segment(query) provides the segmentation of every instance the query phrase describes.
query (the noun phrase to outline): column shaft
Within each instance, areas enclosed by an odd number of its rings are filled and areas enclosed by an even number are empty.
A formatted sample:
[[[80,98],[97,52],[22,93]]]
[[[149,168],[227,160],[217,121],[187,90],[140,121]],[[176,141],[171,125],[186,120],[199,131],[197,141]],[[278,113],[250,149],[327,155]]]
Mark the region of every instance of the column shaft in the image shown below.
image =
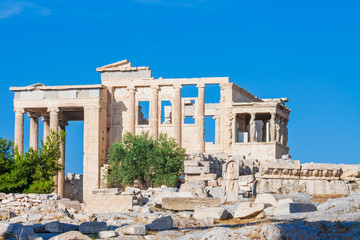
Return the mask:
[[[176,85],[178,86],[174,86],[175,92],[173,110],[172,121],[174,128],[174,137],[177,142],[179,146],[181,146],[182,132],[182,126],[181,107],[181,85]]]
[[[63,169],[58,172],[58,193],[61,198],[65,197],[64,196],[65,175],[64,171],[65,167],[65,142],[63,142],[62,144],[61,142],[60,149],[61,155],[59,160],[57,162],[63,166]],[[64,121],[60,121],[59,127],[58,130],[61,131],[65,131],[65,126],[68,124]]]
[[[43,141],[46,142],[47,136],[48,136],[50,132],[49,117],[47,116],[42,116],[42,121],[44,122],[43,127]]]
[[[15,114],[15,123],[14,144],[16,148],[16,145],[20,154],[23,154],[24,136],[23,130],[24,124],[24,113],[25,113],[24,109],[16,109],[14,110]]]
[[[59,108],[49,108],[48,111],[50,111],[50,129],[56,132],[58,132],[59,122]],[[55,186],[54,191],[55,194],[58,194],[58,175],[55,175],[54,178],[54,182]]]
[[[215,124],[215,144],[218,144],[216,145],[220,144],[220,117],[218,116],[214,116]]]
[[[151,103],[150,110],[150,119],[151,135],[154,139],[155,138],[158,136],[158,91],[159,87],[157,86],[152,86],[151,89],[151,98],[150,105]]]
[[[127,109],[128,115],[128,132],[135,134],[135,89],[134,87],[130,87],[129,89],[128,87],[128,111]]]
[[[199,150],[202,152],[205,152],[205,126],[204,128],[205,120],[205,84],[199,84],[197,85],[198,91],[198,113],[197,117],[198,131],[198,141],[200,148]]]
[[[29,113],[30,121],[30,134],[29,143],[29,147],[33,148],[34,150],[38,150],[38,139],[39,135],[38,130],[38,122],[39,116],[35,114]]]

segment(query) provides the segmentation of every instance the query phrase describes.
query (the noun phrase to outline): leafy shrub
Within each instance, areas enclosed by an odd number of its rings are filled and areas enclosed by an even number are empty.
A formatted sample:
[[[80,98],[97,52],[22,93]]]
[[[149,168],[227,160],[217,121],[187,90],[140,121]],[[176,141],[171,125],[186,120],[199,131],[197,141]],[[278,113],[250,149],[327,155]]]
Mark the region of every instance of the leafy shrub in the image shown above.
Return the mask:
[[[59,170],[63,169],[62,165],[58,164],[58,160],[61,156],[60,145],[65,140],[65,132],[62,131],[58,133],[51,131],[45,143],[41,140],[41,145],[38,152],[31,148],[23,155],[20,155],[16,148],[14,151],[14,145],[12,141],[8,141],[5,139],[0,139],[0,162],[1,166],[0,173],[0,192],[4,192],[8,193],[13,192],[36,193],[49,193],[53,191],[54,185],[53,178]]]
[[[165,185],[170,186],[175,186],[183,170],[183,162],[186,158],[185,149],[179,147],[173,138],[168,137],[166,134],[160,134],[156,139],[152,139],[147,132],[139,135],[134,135],[130,133],[126,133],[123,137],[123,141],[114,143],[109,151],[108,162],[110,165],[107,177],[108,187],[120,187],[133,186],[139,183],[142,188]]]

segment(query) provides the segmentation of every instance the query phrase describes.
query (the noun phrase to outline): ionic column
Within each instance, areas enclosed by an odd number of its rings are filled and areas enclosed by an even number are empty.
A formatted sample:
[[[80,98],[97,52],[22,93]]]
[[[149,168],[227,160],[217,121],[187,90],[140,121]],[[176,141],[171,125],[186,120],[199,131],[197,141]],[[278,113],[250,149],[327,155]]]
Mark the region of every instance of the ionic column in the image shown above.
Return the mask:
[[[14,140],[14,144],[18,149],[19,154],[23,155],[23,148],[24,138],[23,140],[24,135],[23,131],[24,123],[24,113],[25,113],[24,109],[14,109],[15,115],[15,125]]]
[[[65,176],[64,170],[65,168],[65,142],[62,142],[60,145],[60,149],[61,155],[59,160],[57,162],[63,166],[63,169],[58,172],[58,193],[61,198],[65,197],[64,196],[64,192]],[[60,120],[59,123],[58,131],[65,131],[65,129],[68,124],[66,121],[62,120]]]
[[[51,108],[48,108],[48,110],[50,113],[50,129],[56,132],[58,132],[59,122],[59,112],[60,112],[59,108],[55,107]],[[55,186],[54,191],[55,194],[58,194],[58,175],[55,175],[54,178],[54,182]]]
[[[151,135],[154,139],[155,138],[158,136],[158,94],[159,86],[151,86],[151,90],[150,113],[150,119]]]
[[[49,136],[50,130],[50,124],[49,126],[50,120],[48,116],[42,116],[42,120],[44,124],[43,125],[43,140],[45,144],[48,134]]]
[[[249,132],[250,138],[250,142],[256,142],[256,128],[255,117],[255,113],[251,113],[250,124],[250,134]]]
[[[128,87],[128,111],[127,109],[128,117],[128,127],[127,131],[133,134],[135,134],[135,87]]]
[[[270,136],[271,142],[275,142],[276,140],[276,115],[275,113],[271,113],[270,126]]]
[[[33,148],[34,150],[38,150],[38,135],[39,137],[38,128],[38,121],[39,115],[38,115],[34,113],[28,113],[28,115],[30,118],[30,134],[29,143],[29,147]]]
[[[197,84],[198,92],[198,113],[197,117],[198,131],[198,141],[200,148],[199,150],[202,152],[205,152],[205,126],[204,128],[205,120],[205,84]]]
[[[181,90],[182,86],[180,85],[174,85],[175,94],[173,104],[172,125],[173,123],[174,129],[174,137],[179,146],[181,146],[182,132],[182,126],[181,107]]]
[[[215,144],[220,144],[220,117],[218,116],[214,116],[213,118],[215,121]]]

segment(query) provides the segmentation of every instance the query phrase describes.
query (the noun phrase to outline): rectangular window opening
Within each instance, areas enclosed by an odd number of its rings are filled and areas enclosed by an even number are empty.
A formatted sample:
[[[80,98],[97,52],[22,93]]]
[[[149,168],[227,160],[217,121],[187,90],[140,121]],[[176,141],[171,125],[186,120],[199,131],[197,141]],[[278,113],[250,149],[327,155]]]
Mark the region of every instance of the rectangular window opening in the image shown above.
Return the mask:
[[[149,125],[149,101],[139,101],[138,104],[138,125]]]
[[[214,120],[213,116],[205,116],[205,142],[211,142],[215,144],[215,118]]]
[[[171,101],[161,101],[161,124],[171,124],[172,122],[172,106]]]
[[[184,124],[195,124],[195,120],[193,116],[185,116],[184,120]]]

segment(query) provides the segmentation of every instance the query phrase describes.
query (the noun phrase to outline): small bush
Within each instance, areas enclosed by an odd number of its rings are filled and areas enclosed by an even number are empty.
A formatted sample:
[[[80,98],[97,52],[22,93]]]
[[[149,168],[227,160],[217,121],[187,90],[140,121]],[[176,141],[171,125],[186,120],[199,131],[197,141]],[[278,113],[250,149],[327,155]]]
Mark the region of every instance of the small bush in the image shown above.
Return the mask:
[[[179,147],[173,138],[168,137],[166,134],[160,134],[156,139],[152,139],[147,132],[137,135],[126,133],[123,137],[123,141],[114,143],[109,151],[108,162],[110,165],[107,177],[108,186],[121,188],[138,184],[143,188],[165,185],[170,186],[175,186],[183,170],[183,163],[186,157],[185,149]]]
[[[5,139],[0,139],[0,163],[1,167],[0,172],[0,192],[4,192],[9,193],[14,192],[23,193],[52,193],[54,186],[53,177],[64,167],[58,164],[58,160],[61,156],[60,145],[65,140],[65,132],[61,131],[59,134],[53,131],[51,131],[45,143],[41,140],[41,145],[38,152],[31,148],[23,155],[20,155],[16,148],[14,151],[14,145],[12,141],[8,141]]]

